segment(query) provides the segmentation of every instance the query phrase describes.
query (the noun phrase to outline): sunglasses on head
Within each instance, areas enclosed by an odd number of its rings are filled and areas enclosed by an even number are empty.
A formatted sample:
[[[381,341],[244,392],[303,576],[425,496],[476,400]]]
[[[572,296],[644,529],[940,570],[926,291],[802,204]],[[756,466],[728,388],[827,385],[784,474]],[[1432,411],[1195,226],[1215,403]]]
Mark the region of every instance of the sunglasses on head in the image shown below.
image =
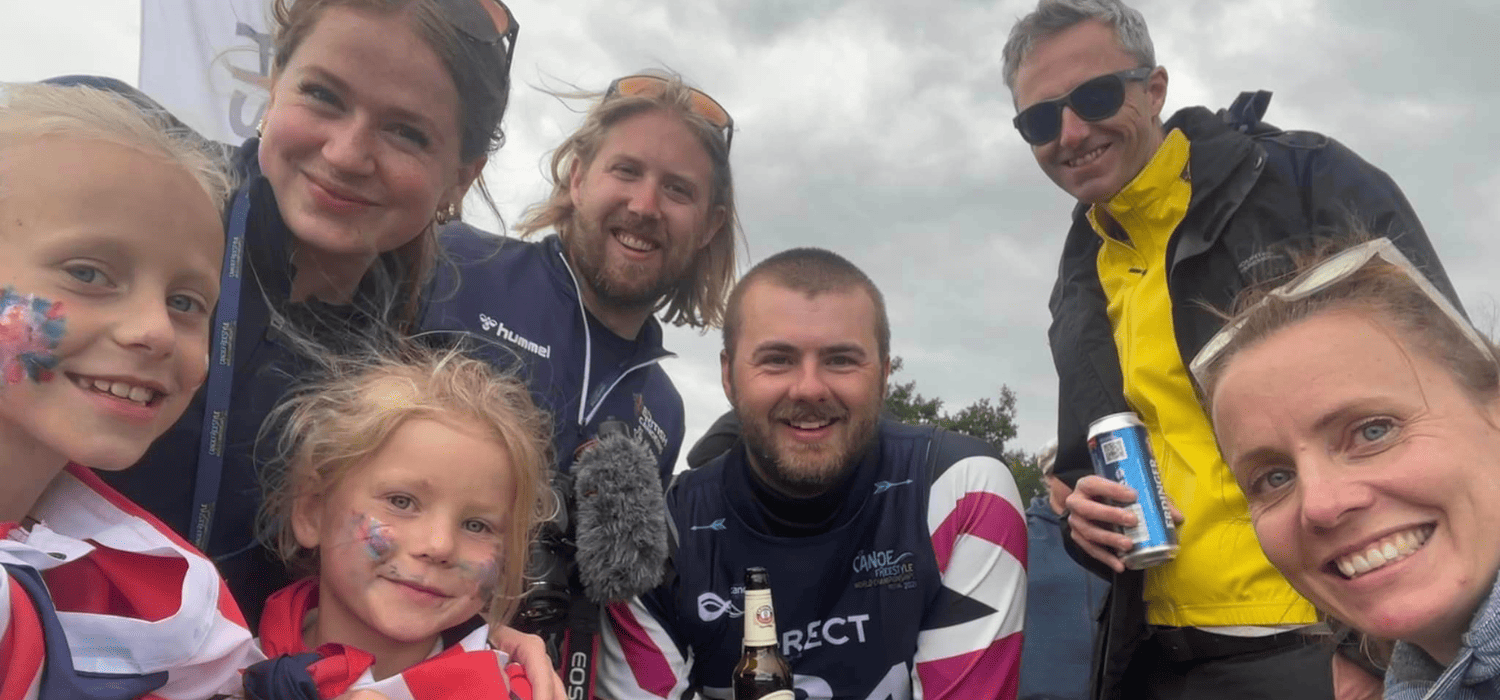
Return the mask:
[[[658,95],[672,82],[668,79],[660,76],[645,74],[638,74],[618,78],[611,83],[605,93],[605,100],[619,95],[653,97]],[[690,93],[690,107],[692,112],[703,118],[723,132],[727,150],[732,142],[733,120],[727,111],[715,100],[697,88],[688,88]]]
[[[1344,250],[1300,274],[1287,283],[1274,289],[1239,316],[1239,320],[1224,327],[1207,342],[1190,364],[1190,371],[1201,384],[1204,378],[1203,373],[1223,352],[1243,327],[1246,319],[1273,299],[1285,303],[1302,300],[1327,289],[1351,276],[1377,259],[1395,267],[1410,279],[1485,357],[1495,359],[1487,344],[1452,304],[1388,238],[1379,238]]]
[[[1034,146],[1044,145],[1058,138],[1062,127],[1062,109],[1068,106],[1080,118],[1086,121],[1098,121],[1114,116],[1125,102],[1125,81],[1142,81],[1148,78],[1154,68],[1145,66],[1095,77],[1079,85],[1066,95],[1056,99],[1039,102],[1023,110],[1014,118],[1013,123],[1025,141]]]
[[[437,4],[442,8],[452,24],[466,36],[484,45],[496,47],[504,54],[507,70],[510,66],[519,29],[518,23],[506,5],[499,0],[437,0]]]

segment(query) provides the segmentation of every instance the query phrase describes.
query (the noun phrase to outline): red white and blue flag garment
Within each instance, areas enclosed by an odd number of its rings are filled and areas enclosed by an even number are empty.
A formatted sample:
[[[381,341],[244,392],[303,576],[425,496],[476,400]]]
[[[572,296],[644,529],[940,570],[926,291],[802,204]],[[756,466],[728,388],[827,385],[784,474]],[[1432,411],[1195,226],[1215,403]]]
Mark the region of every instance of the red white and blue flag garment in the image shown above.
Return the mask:
[[[114,491],[83,466],[69,465],[46,489],[30,513],[29,528],[10,521],[0,525],[0,700],[126,700],[130,699],[197,700],[240,690],[240,670],[262,658],[243,618],[212,563],[162,523]]]
[[[508,654],[488,646],[488,625],[481,625],[446,648],[436,649],[434,655],[400,673],[377,681],[373,676],[374,656],[356,647],[329,643],[309,651],[304,643],[302,632],[307,615],[318,604],[318,579],[306,578],[283,589],[268,598],[261,622],[260,643],[268,660],[253,666],[245,672],[245,693],[247,700],[328,700],[352,690],[376,690],[392,700],[457,700],[471,698],[492,698],[498,700],[532,700],[531,686],[519,664],[509,663]]]

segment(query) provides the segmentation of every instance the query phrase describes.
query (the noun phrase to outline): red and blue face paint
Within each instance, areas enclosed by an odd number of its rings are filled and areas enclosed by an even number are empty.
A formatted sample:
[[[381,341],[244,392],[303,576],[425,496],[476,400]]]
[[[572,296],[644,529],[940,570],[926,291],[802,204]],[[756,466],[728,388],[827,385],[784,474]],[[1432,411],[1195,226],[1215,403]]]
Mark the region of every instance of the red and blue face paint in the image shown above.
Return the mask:
[[[37,383],[50,381],[59,358],[54,354],[65,331],[65,322],[62,304],[31,295],[18,293],[11,286],[0,290],[0,374],[6,384],[18,384],[26,377]]]
[[[478,559],[458,558],[450,563],[454,574],[450,580],[440,582],[427,579],[431,574],[420,576],[402,570],[406,565],[398,565],[395,555],[400,547],[394,528],[378,519],[363,513],[354,512],[347,522],[350,532],[344,541],[363,545],[364,554],[375,564],[380,574],[397,580],[436,585],[441,582],[444,590],[456,583],[462,588],[473,586],[475,595],[482,601],[487,601],[499,584],[499,568],[497,560],[492,556]]]

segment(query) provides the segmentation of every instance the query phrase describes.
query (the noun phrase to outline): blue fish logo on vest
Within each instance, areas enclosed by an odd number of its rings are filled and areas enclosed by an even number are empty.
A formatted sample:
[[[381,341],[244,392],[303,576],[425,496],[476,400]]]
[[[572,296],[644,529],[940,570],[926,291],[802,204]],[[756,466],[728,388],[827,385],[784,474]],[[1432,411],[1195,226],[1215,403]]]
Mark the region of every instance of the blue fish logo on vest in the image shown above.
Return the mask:
[[[708,530],[713,531],[726,531],[725,518],[719,518],[706,525],[697,525],[689,527],[690,531]]]
[[[902,486],[909,485],[913,483],[911,479],[907,479],[900,482],[879,481],[874,484],[875,489],[874,494],[878,495],[894,488]]]

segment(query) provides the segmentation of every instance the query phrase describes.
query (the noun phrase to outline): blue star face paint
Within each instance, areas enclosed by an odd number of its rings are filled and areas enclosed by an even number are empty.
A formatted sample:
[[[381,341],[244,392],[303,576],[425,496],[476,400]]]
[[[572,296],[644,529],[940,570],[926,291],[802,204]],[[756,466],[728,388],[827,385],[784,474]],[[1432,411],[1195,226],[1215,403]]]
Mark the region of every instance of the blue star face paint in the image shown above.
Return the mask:
[[[32,295],[19,293],[13,287],[5,287],[0,293],[0,375],[6,384],[17,384],[26,379],[39,383],[51,380],[58,360],[55,352],[65,332],[65,321],[62,304]]]

